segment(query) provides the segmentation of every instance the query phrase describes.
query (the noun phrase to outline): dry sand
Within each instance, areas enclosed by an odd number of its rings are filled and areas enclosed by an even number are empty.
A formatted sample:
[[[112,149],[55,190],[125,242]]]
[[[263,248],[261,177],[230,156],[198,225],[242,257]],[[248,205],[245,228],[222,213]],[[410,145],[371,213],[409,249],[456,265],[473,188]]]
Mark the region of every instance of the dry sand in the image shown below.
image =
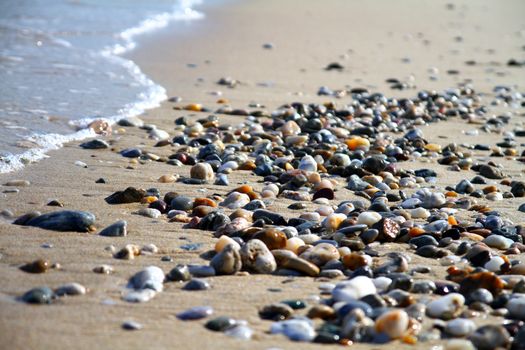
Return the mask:
[[[119,219],[128,220],[129,236],[124,238],[106,238],[95,235],[69,232],[62,233],[12,225],[0,220],[0,347],[8,349],[64,349],[68,348],[155,349],[268,348],[273,347],[314,349],[321,345],[292,343],[283,337],[266,334],[271,322],[258,319],[257,310],[265,304],[291,298],[307,298],[318,293],[319,280],[305,277],[291,279],[277,276],[219,277],[210,279],[213,289],[203,292],[184,292],[178,284],[167,284],[164,292],[146,304],[129,304],[119,299],[129,277],[144,266],[157,265],[167,272],[177,263],[207,263],[198,256],[214,243],[211,232],[183,229],[181,224],[149,219],[134,214],[141,204],[110,206],[102,200],[113,192],[131,186],[146,188],[157,187],[163,192],[174,191],[193,196],[228,192],[224,187],[209,185],[206,192],[197,192],[198,186],[157,183],[159,175],[174,173],[187,176],[190,167],[177,168],[161,163],[137,164],[130,170],[128,160],[109,150],[93,151],[80,149],[77,142],[49,154],[50,158],[15,173],[0,175],[0,184],[12,179],[25,179],[31,181],[30,187],[21,187],[18,194],[1,194],[0,209],[10,209],[17,216],[33,210],[50,211],[55,209],[45,205],[52,199],[59,199],[66,208],[91,211],[97,216],[97,226],[101,228]],[[361,86],[393,96],[412,96],[421,89],[441,90],[468,81],[487,95],[484,102],[488,104],[494,85],[516,85],[524,89],[525,69],[505,66],[510,58],[523,59],[525,2],[521,1],[456,1],[453,10],[448,9],[445,1],[279,1],[275,0],[227,1],[201,6],[207,16],[205,20],[181,24],[142,38],[139,47],[131,56],[153,80],[166,87],[170,96],[182,96],[184,103],[197,102],[216,109],[218,97],[210,93],[220,90],[234,108],[246,108],[250,102],[263,103],[269,111],[289,101],[324,102],[332,98],[316,96],[317,89],[323,85],[336,89]],[[176,313],[196,305],[213,305],[216,315],[226,315],[247,320],[256,332],[253,341],[243,342],[204,329],[203,321],[183,322],[174,318]],[[55,287],[68,282],[79,282],[90,289],[85,296],[65,298],[51,306],[25,305],[13,299],[32,287],[43,285]],[[460,120],[423,127],[426,139],[445,145],[451,142],[493,144],[502,140],[500,135],[465,136],[462,131],[477,128]],[[171,155],[171,147],[153,148],[155,141],[147,139],[144,130],[127,128],[106,138],[113,141],[115,150],[137,145],[160,155]],[[126,261],[114,259],[105,248],[111,244],[119,248],[128,243],[141,245],[153,243],[161,249],[161,253]],[[173,120],[190,112],[172,110],[173,104],[166,102],[159,108],[147,112],[142,118],[164,130],[173,131]],[[439,187],[476,175],[471,171],[457,173],[432,163],[410,162],[399,165],[408,168],[430,167],[439,173]],[[21,272],[17,266],[41,257],[60,264],[62,269],[34,275]],[[516,210],[522,199],[507,199],[490,205],[517,222],[525,222],[525,214]],[[247,172],[235,172],[230,177],[231,187],[247,181],[260,190],[259,178]],[[523,177],[523,165],[511,159],[496,158],[513,178]],[[418,89],[390,90],[385,82],[388,77],[413,82]],[[414,257],[414,264],[434,266],[432,278],[444,278],[444,270],[434,261]],[[144,329],[137,332],[122,331],[121,322],[131,319],[143,323]],[[242,82],[234,90],[216,84],[218,78],[230,76]],[[111,264],[116,272],[109,276],[92,273],[92,268],[101,264]],[[186,242],[203,243],[202,250],[195,252],[184,251],[179,247]],[[343,73],[322,70],[330,62],[339,62],[345,66]],[[509,130],[524,123],[522,107],[516,111]],[[286,209],[290,200],[279,200],[271,209],[291,215]],[[351,191],[340,189],[336,201],[353,198]],[[428,70],[431,66],[439,69],[438,80],[430,80]],[[238,123],[243,118],[221,116],[221,122]],[[387,243],[379,248],[383,252],[401,248]],[[174,263],[160,262],[161,255],[172,255]],[[380,348],[375,345],[358,344],[357,349]],[[74,166],[77,159],[87,163],[89,168]],[[415,348],[428,348],[436,343],[420,343]],[[274,43],[273,50],[262,49],[263,43]],[[491,110],[495,115],[507,110],[502,106]],[[108,180],[106,184],[94,183],[100,176]],[[459,75],[446,74],[449,69],[459,69]],[[476,66],[466,66],[467,60],[476,60]],[[345,97],[335,103],[347,103],[351,97]],[[41,248],[44,243],[53,244],[51,249]],[[202,118],[203,114],[193,114],[190,119]],[[270,287],[281,292],[269,292]]]

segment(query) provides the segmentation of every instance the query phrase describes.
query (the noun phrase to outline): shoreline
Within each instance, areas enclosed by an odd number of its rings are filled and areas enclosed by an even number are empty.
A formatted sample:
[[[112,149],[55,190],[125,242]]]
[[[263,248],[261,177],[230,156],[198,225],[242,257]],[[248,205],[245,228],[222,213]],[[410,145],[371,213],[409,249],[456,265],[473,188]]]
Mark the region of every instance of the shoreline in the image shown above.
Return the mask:
[[[61,209],[86,210],[97,215],[97,231],[121,219],[128,221],[128,237],[107,238],[85,233],[57,232],[10,224],[8,220],[0,219],[0,275],[4,280],[0,292],[0,342],[12,348],[90,348],[100,346],[115,349],[146,347],[163,348],[215,347],[267,349],[273,347],[315,349],[319,344],[291,342],[283,336],[267,334],[272,322],[259,319],[257,311],[265,305],[287,299],[311,300],[318,295],[320,283],[329,282],[308,277],[291,278],[271,275],[227,276],[209,278],[214,288],[203,292],[186,292],[176,283],[166,284],[165,291],[147,303],[131,304],[121,300],[128,278],[145,266],[157,265],[167,272],[178,263],[209,264],[199,256],[214,246],[213,232],[184,228],[181,223],[168,222],[167,218],[151,219],[135,214],[143,206],[137,203],[109,206],[103,198],[129,186],[146,189],[156,187],[164,194],[172,190],[192,198],[218,193],[224,196],[234,187],[248,182],[258,192],[264,187],[261,178],[246,171],[235,171],[229,176],[230,187],[160,183],[156,180],[166,173],[189,177],[190,166],[175,167],[162,162],[135,162],[121,156],[119,150],[135,146],[167,158],[176,149],[171,147],[154,147],[156,141],[148,139],[146,130],[114,126],[115,134],[104,138],[112,148],[105,150],[82,150],[75,141],[50,154],[50,158],[27,166],[19,172],[0,175],[1,185],[16,178],[31,181],[28,187],[19,187],[19,193],[5,193],[0,210],[10,209],[16,217],[33,210],[47,212]],[[284,104],[296,101],[322,103],[332,100],[341,105],[351,102],[350,95],[340,98],[316,95],[320,86],[338,89],[361,87],[399,97],[412,97],[420,90],[454,88],[465,79],[473,78],[474,86],[487,95],[483,102],[489,106],[494,85],[525,85],[524,69],[505,66],[507,59],[523,57],[519,37],[512,36],[523,26],[516,20],[520,11],[500,7],[497,2],[486,1],[476,6],[467,2],[458,3],[454,11],[447,10],[445,2],[420,3],[408,1],[400,5],[386,1],[374,5],[335,1],[302,7],[300,1],[258,1],[238,2],[231,6],[211,6],[206,9],[207,20],[192,23],[193,30],[174,33],[170,28],[138,39],[139,48],[127,54],[147,76],[166,88],[169,97],[180,96],[183,100],[177,103],[163,102],[159,108],[146,111],[140,119],[174,135],[174,119],[185,116],[193,122],[212,113],[172,109],[197,102],[214,111],[224,105],[216,103],[219,98],[227,99],[233,108],[247,108],[251,102],[263,104],[269,113]],[[253,340],[245,342],[203,328],[205,321],[183,322],[176,319],[175,314],[198,305],[212,305],[216,316],[225,315],[246,320],[255,333]],[[463,132],[481,127],[459,119],[421,126],[426,139],[444,146],[450,142],[494,144],[501,141],[501,135],[494,133],[466,136]],[[50,306],[25,305],[13,299],[34,286],[47,285],[57,287],[68,282],[78,282],[90,289],[86,295],[65,298]],[[453,186],[464,178],[470,179],[478,173],[472,171],[450,172],[445,166],[422,160],[398,163],[404,169],[430,168],[438,172],[437,187]],[[114,259],[108,247],[112,245],[117,250],[129,243],[140,245],[155,244],[160,252],[127,261]],[[414,264],[427,265],[434,269],[427,279],[444,279],[447,273],[437,260],[424,259],[398,244],[388,243],[377,247],[381,254],[397,249],[411,255]],[[493,202],[481,200],[517,223],[524,223],[516,209],[523,197]],[[43,274],[25,274],[16,267],[38,258],[62,265]],[[497,157],[512,178],[523,181],[523,168],[516,160]],[[298,214],[286,208],[295,201],[280,198],[270,208],[290,218]],[[345,188],[346,179],[340,178],[334,205],[345,199],[360,199]],[[393,91],[385,81],[392,77],[417,87]],[[122,331],[121,323],[132,319],[144,325],[144,329],[134,332]],[[111,275],[94,274],[92,268],[107,263],[116,269]],[[237,125],[246,117],[220,114],[219,122]],[[235,88],[216,85],[217,80],[230,76],[240,82]],[[414,23],[406,23],[403,17],[407,7],[420,14]],[[523,107],[519,107],[509,129],[523,125]],[[325,71],[323,67],[332,62],[342,62],[343,72]],[[444,343],[440,340],[415,344],[414,349],[424,349]],[[438,80],[429,80],[428,68],[439,67]],[[197,251],[186,251],[180,247],[188,243],[202,244]],[[63,202],[64,208],[46,206],[52,198]],[[352,348],[369,349],[380,345],[355,343]],[[491,13],[498,18],[512,15],[505,24],[492,20]],[[469,67],[463,63],[479,55],[478,64]],[[473,220],[475,213],[462,213],[461,220]],[[504,113],[508,108],[491,107],[494,114]],[[477,152],[473,158],[485,160],[487,153]],[[372,17],[381,24],[376,27],[367,26]],[[462,42],[456,41],[457,31],[464,31]],[[163,255],[171,255],[173,262],[160,261]],[[287,22],[292,12],[299,24]],[[458,69],[461,74],[446,74],[447,69]],[[308,201],[306,212],[318,206]],[[76,166],[75,161],[86,162],[87,168]],[[465,15],[465,26],[455,23]],[[273,43],[273,49],[263,49],[265,43]],[[397,341],[382,347],[405,345]],[[107,180],[105,184],[95,183],[101,177]],[[496,45],[495,54],[485,52]],[[316,28],[300,24],[314,22]],[[525,260],[524,253],[512,257]],[[524,5],[514,1],[516,9]],[[386,11],[379,14],[376,5]],[[490,315],[487,322],[496,320]]]

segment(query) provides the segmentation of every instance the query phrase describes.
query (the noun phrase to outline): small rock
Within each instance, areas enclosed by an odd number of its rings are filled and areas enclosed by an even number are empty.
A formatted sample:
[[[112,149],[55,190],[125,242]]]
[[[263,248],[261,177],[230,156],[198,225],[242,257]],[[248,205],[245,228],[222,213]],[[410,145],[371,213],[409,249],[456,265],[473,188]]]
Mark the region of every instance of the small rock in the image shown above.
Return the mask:
[[[124,220],[120,220],[103,229],[99,234],[100,236],[113,237],[123,237],[127,236],[127,222]]]
[[[196,306],[198,307],[193,307],[189,309],[177,314],[176,317],[181,320],[185,321],[192,320],[196,320],[200,319],[205,318],[213,314],[213,308],[210,306]]]

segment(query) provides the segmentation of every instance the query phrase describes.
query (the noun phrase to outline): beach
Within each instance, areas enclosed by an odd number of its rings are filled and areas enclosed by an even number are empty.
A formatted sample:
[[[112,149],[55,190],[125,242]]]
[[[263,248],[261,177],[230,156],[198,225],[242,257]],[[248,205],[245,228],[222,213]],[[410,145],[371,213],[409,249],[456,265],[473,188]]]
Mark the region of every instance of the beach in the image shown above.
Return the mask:
[[[166,274],[178,264],[210,264],[201,254],[213,249],[216,241],[212,231],[191,229],[166,217],[148,218],[136,213],[147,205],[139,203],[109,205],[104,198],[131,186],[144,189],[157,188],[162,195],[171,191],[193,198],[217,195],[224,198],[235,188],[247,183],[259,194],[265,185],[262,178],[247,170],[235,170],[228,175],[229,185],[162,183],[157,180],[164,175],[190,177],[190,165],[174,166],[165,161],[141,160],[123,157],[119,152],[133,147],[165,159],[177,151],[177,146],[154,147],[158,141],[150,138],[146,129],[113,125],[111,135],[97,137],[109,143],[109,149],[84,149],[78,146],[86,140],[72,142],[48,153],[49,157],[15,172],[0,174],[0,185],[19,178],[30,183],[25,186],[2,186],[0,239],[0,340],[3,348],[18,349],[112,348],[192,349],[196,348],[315,349],[321,344],[294,342],[279,334],[268,334],[273,321],[260,319],[258,312],[265,305],[297,298],[312,306],[319,302],[320,284],[336,283],[345,279],[282,276],[267,274],[242,274],[206,278],[213,288],[203,291],[185,291],[181,282],[164,283],[164,290],[146,303],[129,303],[121,299],[131,276],[146,266],[159,266]],[[429,144],[485,144],[492,148],[503,139],[503,132],[525,129],[523,101],[494,104],[496,86],[507,86],[521,92],[525,83],[525,67],[508,65],[509,59],[523,62],[525,29],[522,19],[525,7],[521,1],[498,2],[392,1],[363,2],[351,1],[229,1],[205,3],[196,8],[206,15],[204,20],[177,23],[139,37],[137,48],[125,54],[153,81],[166,89],[168,97],[180,97],[141,114],[139,118],[175,136],[175,119],[186,116],[189,124],[215,114],[220,124],[240,125],[248,117],[213,112],[227,104],[234,109],[273,111],[292,102],[345,105],[353,101],[350,92],[339,97],[317,95],[322,85],[333,91],[361,88],[395,98],[414,98],[421,90],[441,92],[468,83],[481,97],[488,116],[511,115],[510,122],[497,131],[483,132],[483,117],[478,125],[460,117],[419,126]],[[12,224],[13,219],[32,211],[47,212],[66,209],[87,211],[96,215],[95,233],[62,232]],[[184,322],[175,315],[193,306],[212,305],[215,316],[225,315],[246,322],[254,332],[251,340],[241,340],[204,328],[207,319]],[[479,174],[472,170],[451,171],[446,165],[438,164],[437,157],[419,157],[395,164],[402,169],[430,169],[437,173],[435,182],[420,185],[439,191]],[[74,281],[89,289],[85,295],[61,297],[50,305],[29,305],[15,299],[37,285],[55,288]],[[420,257],[405,243],[388,242],[373,246],[382,258],[394,250],[411,256],[410,266],[429,266],[432,272],[415,276],[426,280],[446,280],[447,268],[439,260]],[[516,136],[515,155],[489,157],[490,152],[471,149],[473,160],[484,164],[491,160],[502,165],[506,180],[524,181],[524,163],[519,161],[525,138]],[[497,211],[516,226],[525,224],[525,212],[517,211],[525,198],[503,198],[493,201],[483,197],[475,200]],[[159,251],[129,260],[114,259],[113,254],[128,244],[157,246]],[[347,178],[336,176],[335,197],[329,205],[336,205],[345,200],[365,200],[347,188]],[[289,219],[299,214],[288,207],[297,200],[279,197],[266,208]],[[40,274],[25,273],[17,267],[40,258],[60,265]],[[118,220],[127,220],[127,237],[103,237],[95,234]],[[354,343],[352,348],[367,349],[409,346],[396,339],[386,344]],[[474,222],[481,214],[475,211],[459,210],[456,216],[459,221]],[[446,343],[443,338],[416,342],[411,348],[426,349]],[[499,324],[503,318],[487,312],[475,322],[479,324]],[[122,323],[131,319],[144,326],[138,331],[122,330]],[[92,270],[105,263],[115,268],[112,274],[96,274]],[[487,185],[475,185],[477,190],[494,183],[501,192],[510,190],[498,180],[488,180]],[[303,212],[314,211],[320,205],[306,200]],[[209,112],[187,110],[192,103],[209,108]],[[525,252],[508,256],[511,260],[525,261]],[[230,86],[216,84],[223,78],[238,81]],[[393,90],[387,79],[397,79],[400,87]],[[47,205],[52,199],[61,202],[63,209]],[[343,69],[324,69],[336,61]],[[180,247],[196,243],[195,250]],[[172,261],[161,261],[162,256],[170,256]],[[431,328],[427,318],[422,327]],[[303,316],[308,309],[296,311]],[[337,348],[336,343],[322,347]],[[15,187],[20,191],[4,192]]]

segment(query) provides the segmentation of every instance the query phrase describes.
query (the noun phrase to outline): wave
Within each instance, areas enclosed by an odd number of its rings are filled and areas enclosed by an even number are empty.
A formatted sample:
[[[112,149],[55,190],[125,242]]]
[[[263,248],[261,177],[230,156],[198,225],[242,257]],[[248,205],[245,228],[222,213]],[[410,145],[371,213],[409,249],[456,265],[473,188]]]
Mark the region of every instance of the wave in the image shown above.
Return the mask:
[[[123,118],[142,114],[147,110],[160,106],[161,102],[167,99],[166,89],[157,84],[142,72],[139,66],[131,60],[121,57],[125,53],[135,49],[137,44],[135,38],[139,35],[166,27],[170,22],[186,20],[190,21],[204,18],[204,14],[192,9],[195,5],[201,4],[201,0],[187,0],[177,2],[171,12],[160,13],[147,18],[142,21],[136,26],[124,30],[116,36],[117,42],[110,46],[105,47],[100,51],[96,53],[115,65],[121,66],[127,71],[134,83],[144,87],[144,91],[139,94],[136,100],[123,106],[114,115],[102,117],[92,117],[68,121],[70,125],[79,131],[68,135],[57,134],[33,134],[26,140],[38,146],[20,154],[0,155],[0,174],[19,170],[28,164],[46,158],[49,151],[59,149],[66,143],[96,136],[96,135],[88,126],[92,121],[102,119],[112,124]],[[57,38],[56,43],[65,46],[71,43]]]

